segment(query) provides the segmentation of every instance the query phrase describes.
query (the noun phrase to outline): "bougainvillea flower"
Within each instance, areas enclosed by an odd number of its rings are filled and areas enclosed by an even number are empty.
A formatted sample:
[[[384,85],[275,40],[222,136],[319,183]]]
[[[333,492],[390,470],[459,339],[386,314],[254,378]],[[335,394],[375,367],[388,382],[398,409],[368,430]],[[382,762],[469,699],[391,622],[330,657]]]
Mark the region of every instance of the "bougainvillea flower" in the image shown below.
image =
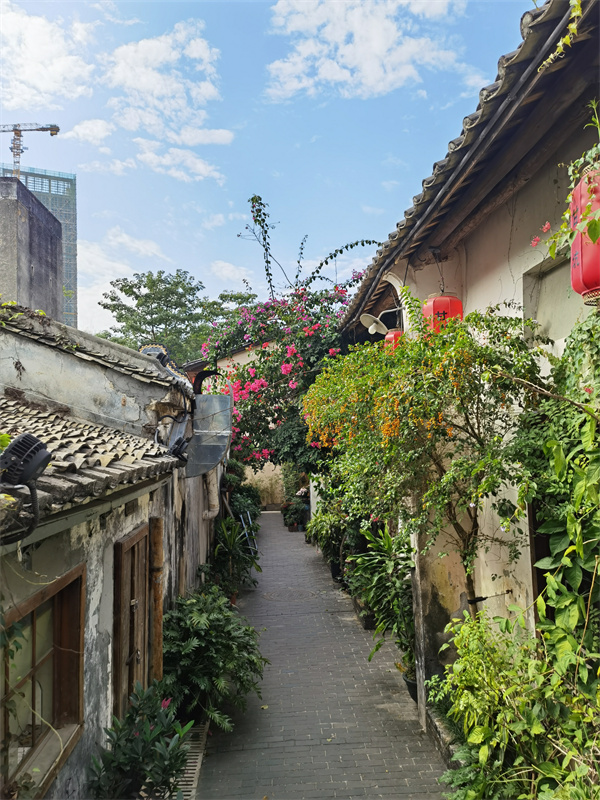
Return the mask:
[[[285,375],[289,374],[292,370],[293,367],[292,364],[287,363],[283,363],[281,366],[281,372]]]
[[[539,236],[534,236],[531,242],[531,247],[535,247],[539,244],[541,240]]]
[[[546,233],[551,230],[551,225],[548,220],[543,226],[542,229],[541,227],[542,232]]]

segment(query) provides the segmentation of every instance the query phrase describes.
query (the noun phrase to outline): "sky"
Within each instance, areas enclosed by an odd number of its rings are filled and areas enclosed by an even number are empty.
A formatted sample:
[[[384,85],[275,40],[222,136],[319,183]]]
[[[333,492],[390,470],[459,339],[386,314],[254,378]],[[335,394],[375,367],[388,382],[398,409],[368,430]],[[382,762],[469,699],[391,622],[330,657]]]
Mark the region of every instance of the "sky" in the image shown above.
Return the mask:
[[[257,0],[113,2],[0,0],[0,123],[58,124],[60,134],[25,133],[21,165],[77,174],[79,328],[93,333],[110,327],[114,320],[97,303],[112,281],[138,272],[183,269],[205,285],[205,295],[215,298],[225,289],[244,290],[244,280],[263,298],[267,295],[259,245],[243,236],[250,220],[248,198],[257,193],[270,205],[273,254],[292,275],[304,236],[304,273],[338,247],[360,238],[385,241],[455,137],[461,132],[463,118],[477,108],[479,90],[496,79],[498,58],[520,45],[520,15],[534,7],[531,0]],[[370,264],[377,248],[368,246],[337,258],[326,274],[339,281]],[[0,135],[0,161],[11,163],[10,133]],[[275,272],[276,284],[285,291],[284,275]]]

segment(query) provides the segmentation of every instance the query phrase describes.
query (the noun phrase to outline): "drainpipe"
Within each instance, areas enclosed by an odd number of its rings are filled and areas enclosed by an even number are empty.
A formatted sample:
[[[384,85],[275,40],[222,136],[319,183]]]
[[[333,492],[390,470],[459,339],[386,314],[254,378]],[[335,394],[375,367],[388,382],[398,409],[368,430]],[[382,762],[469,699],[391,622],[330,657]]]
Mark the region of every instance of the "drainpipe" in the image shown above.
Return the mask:
[[[207,473],[206,477],[208,492],[208,509],[203,511],[203,520],[213,520],[218,514],[220,509],[218,485],[218,466]]]
[[[150,555],[151,561],[150,565],[151,579],[151,615],[152,622],[151,631],[151,647],[150,680],[161,680],[163,676],[163,568],[164,564],[163,541],[163,519],[159,517],[151,517],[149,522],[150,530]]]

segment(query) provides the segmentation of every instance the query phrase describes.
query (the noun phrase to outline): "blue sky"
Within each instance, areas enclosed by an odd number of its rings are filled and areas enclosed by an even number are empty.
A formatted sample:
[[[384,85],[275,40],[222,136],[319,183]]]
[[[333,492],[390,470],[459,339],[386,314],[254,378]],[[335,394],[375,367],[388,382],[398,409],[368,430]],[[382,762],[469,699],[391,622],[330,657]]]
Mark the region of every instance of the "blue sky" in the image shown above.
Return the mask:
[[[56,123],[61,134],[25,133],[23,165],[78,174],[78,215],[79,327],[94,332],[110,326],[110,316],[96,305],[112,279],[147,270],[183,268],[205,284],[207,294],[214,297],[224,289],[242,289],[245,278],[260,295],[266,292],[259,247],[237,236],[249,220],[247,199],[256,193],[269,203],[272,221],[279,223],[272,236],[274,254],[293,270],[302,237],[308,235],[304,258],[308,269],[335,248],[360,237],[385,241],[452,139],[460,134],[463,117],[476,109],[479,89],[495,79],[498,57],[518,47],[520,16],[533,7],[531,0],[315,0],[184,2],[72,2],[0,0],[0,123]],[[371,263],[373,247],[338,258],[328,275],[342,278]],[[11,162],[9,133],[0,138],[0,161]]]

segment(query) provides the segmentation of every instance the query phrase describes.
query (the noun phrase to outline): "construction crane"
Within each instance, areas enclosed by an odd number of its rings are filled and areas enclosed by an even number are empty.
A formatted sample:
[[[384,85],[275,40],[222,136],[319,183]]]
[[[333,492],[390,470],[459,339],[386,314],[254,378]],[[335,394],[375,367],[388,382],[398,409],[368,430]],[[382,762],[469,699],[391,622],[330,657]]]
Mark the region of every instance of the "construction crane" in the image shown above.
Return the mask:
[[[40,131],[44,132],[49,131],[51,136],[58,135],[60,128],[56,125],[52,124],[40,125],[36,123],[15,123],[17,124],[0,125],[0,132],[12,132],[13,136],[11,142],[10,149],[13,154],[13,177],[20,178],[20,162],[21,154],[29,148],[23,147],[22,136],[23,131]]]

